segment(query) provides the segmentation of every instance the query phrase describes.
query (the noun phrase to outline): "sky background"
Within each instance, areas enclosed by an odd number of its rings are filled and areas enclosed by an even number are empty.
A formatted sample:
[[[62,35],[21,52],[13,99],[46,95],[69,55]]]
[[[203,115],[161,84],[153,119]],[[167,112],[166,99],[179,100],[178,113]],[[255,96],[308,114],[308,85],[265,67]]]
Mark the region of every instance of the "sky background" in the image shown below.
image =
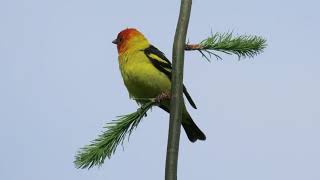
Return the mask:
[[[88,170],[76,169],[73,164],[74,156],[79,148],[87,144],[101,132],[103,126],[117,116],[135,111],[137,107],[136,103],[129,99],[118,68],[116,47],[111,42],[122,29],[129,27],[135,27],[142,31],[149,40],[171,58],[173,38],[176,26],[180,1],[165,0],[161,1],[139,0],[134,1],[68,0],[43,1],[38,0],[0,0],[0,7],[0,168],[0,180],[42,180],[71,179],[84,180],[129,179],[148,179],[159,180],[164,179],[164,171],[168,122],[168,115],[155,107],[142,122],[132,136],[129,143],[125,143],[124,150],[120,147],[114,156],[101,167]],[[206,1],[194,0],[187,38],[194,44],[207,37],[212,32],[224,32],[233,31],[238,34],[248,34],[264,36],[268,41],[268,46],[264,53],[252,59],[237,60],[236,56],[222,55],[223,61],[212,60],[210,64],[196,52],[186,52],[184,81],[198,107],[197,111],[189,107],[190,114],[207,136],[207,141],[191,144],[183,131],[181,137],[178,179],[190,180],[195,179],[230,180],[302,180],[320,180],[320,61],[319,57],[320,27],[319,1],[313,0],[298,1],[294,0],[270,1],[244,0]]]

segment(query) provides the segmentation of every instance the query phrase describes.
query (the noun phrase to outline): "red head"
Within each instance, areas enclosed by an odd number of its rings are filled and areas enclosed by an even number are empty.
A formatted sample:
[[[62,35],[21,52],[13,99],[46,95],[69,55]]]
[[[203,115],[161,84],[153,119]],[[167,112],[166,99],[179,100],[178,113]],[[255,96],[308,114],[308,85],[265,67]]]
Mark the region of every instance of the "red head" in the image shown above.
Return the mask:
[[[118,53],[121,54],[128,51],[133,50],[139,50],[145,48],[149,46],[149,42],[148,41],[144,36],[144,35],[137,30],[133,28],[127,28],[119,33],[116,39],[113,41],[111,42],[117,45]]]

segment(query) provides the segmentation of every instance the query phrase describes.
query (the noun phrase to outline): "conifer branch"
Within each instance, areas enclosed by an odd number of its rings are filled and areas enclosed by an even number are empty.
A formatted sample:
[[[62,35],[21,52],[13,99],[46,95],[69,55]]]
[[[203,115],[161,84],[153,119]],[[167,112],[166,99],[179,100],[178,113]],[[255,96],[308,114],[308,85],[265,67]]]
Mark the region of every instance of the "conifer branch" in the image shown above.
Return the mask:
[[[157,104],[157,101],[153,99],[148,99],[136,112],[123,116],[119,116],[119,119],[113,121],[109,123],[104,127],[107,130],[100,135],[99,135],[97,139],[93,140],[90,145],[88,145],[80,149],[76,155],[74,163],[77,168],[87,168],[89,169],[94,166],[99,166],[103,164],[106,157],[110,158],[112,154],[114,154],[116,150],[118,145],[122,144],[126,137],[129,138],[134,129],[137,127],[143,117],[146,116],[147,111]]]
[[[248,57],[251,58],[263,52],[267,45],[265,39],[259,36],[242,35],[238,36],[234,36],[232,32],[228,33],[217,33],[213,34],[208,38],[202,41],[198,44],[186,44],[185,49],[187,51],[196,50],[200,52],[203,57],[209,61],[212,55],[218,59],[223,59],[216,53],[219,52],[225,53],[230,55],[234,54],[238,56],[239,59]]]

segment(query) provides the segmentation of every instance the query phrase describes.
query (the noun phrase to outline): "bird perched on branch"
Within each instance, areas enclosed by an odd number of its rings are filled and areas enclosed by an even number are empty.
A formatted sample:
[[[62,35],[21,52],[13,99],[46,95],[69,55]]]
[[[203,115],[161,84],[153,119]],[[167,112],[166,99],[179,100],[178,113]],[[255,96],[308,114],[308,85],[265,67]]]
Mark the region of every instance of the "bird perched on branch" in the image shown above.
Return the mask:
[[[129,93],[130,97],[134,98],[139,103],[143,103],[145,99],[149,99],[161,97],[168,95],[171,90],[171,81],[172,67],[171,63],[162,52],[148,42],[144,35],[137,30],[132,28],[128,28],[120,32],[117,37],[113,42],[113,43],[117,45],[119,66],[124,83]],[[182,121],[182,125],[186,133],[188,138],[191,142],[195,142],[197,140],[204,140],[207,138],[202,131],[196,125],[187,111],[185,104],[183,102]],[[169,113],[170,111],[170,99],[159,101],[159,107]],[[183,92],[186,98],[193,108],[196,108],[196,106],[184,85],[183,88]]]

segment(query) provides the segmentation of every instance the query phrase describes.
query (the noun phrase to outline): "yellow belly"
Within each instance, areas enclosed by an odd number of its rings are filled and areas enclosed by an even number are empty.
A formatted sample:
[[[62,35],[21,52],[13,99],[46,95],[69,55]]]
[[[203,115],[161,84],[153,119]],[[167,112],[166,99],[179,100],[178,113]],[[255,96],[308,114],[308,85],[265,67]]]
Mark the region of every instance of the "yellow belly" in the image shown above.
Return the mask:
[[[119,61],[121,73],[125,84],[127,88],[130,95],[135,98],[153,98],[161,93],[166,91],[170,91],[171,87],[171,83],[168,77],[163,73],[157,70],[141,50],[129,56],[119,56]]]

